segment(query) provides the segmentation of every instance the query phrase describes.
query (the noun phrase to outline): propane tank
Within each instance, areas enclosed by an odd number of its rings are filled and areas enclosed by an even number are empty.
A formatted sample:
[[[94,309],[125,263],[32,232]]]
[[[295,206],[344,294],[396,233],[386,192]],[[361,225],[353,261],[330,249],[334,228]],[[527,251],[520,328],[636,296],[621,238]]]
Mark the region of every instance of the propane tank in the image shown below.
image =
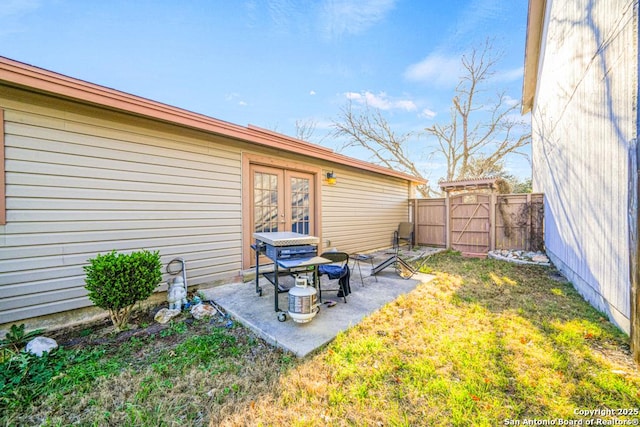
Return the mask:
[[[311,321],[318,311],[317,298],[317,292],[314,287],[308,286],[306,277],[300,277],[295,279],[295,286],[290,289],[288,294],[289,308],[289,314],[294,321],[300,323],[305,323]]]

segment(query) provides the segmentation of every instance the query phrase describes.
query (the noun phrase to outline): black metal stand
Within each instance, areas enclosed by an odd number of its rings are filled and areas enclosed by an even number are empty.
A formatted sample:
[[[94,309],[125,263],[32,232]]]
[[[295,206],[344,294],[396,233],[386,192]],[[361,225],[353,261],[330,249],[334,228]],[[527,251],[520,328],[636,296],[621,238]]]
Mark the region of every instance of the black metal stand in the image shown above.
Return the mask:
[[[313,278],[313,285],[316,289],[320,289],[319,284],[318,266],[323,264],[330,263],[330,260],[315,256],[317,257],[301,258],[293,260],[280,261],[274,260],[274,268],[273,272],[261,273],[274,287],[274,310],[277,314],[279,321],[284,322],[287,318],[286,312],[279,309],[279,304],[278,295],[289,290],[281,287],[279,281],[279,276],[286,276],[290,275],[295,277],[299,274],[312,272]],[[255,290],[258,295],[262,297],[262,289],[259,284],[260,272],[260,268],[259,261],[260,255],[266,253],[266,245],[257,239],[255,244],[250,246],[256,252],[255,283]],[[319,290],[319,297],[321,302],[321,295]],[[282,272],[280,266],[284,269]]]
[[[372,275],[375,275],[381,271],[393,265],[396,271],[402,278],[406,280],[412,277],[416,274],[429,257],[425,258],[421,264],[417,269],[408,264],[408,263],[398,256],[398,248],[396,248],[396,252],[395,254],[372,269]]]
[[[361,269],[360,262],[367,261],[371,264],[372,271],[374,269],[373,258],[373,256],[364,254],[355,254],[350,258],[354,260],[354,266],[353,271],[357,266],[359,273],[361,282],[361,286],[364,286],[364,279],[362,275]],[[378,279],[377,276],[372,273],[371,273],[375,278],[377,283]]]

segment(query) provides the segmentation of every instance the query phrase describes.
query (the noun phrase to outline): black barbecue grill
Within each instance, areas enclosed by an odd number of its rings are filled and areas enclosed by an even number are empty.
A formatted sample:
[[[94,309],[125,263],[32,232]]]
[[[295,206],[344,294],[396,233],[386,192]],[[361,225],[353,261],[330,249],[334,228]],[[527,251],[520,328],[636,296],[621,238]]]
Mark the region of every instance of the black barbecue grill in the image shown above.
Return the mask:
[[[313,285],[317,288],[318,275],[317,270],[318,265],[330,263],[332,261],[318,256],[317,248],[319,240],[317,237],[291,232],[264,232],[262,233],[254,233],[255,243],[252,247],[256,255],[256,275],[255,282],[256,292],[262,297],[262,289],[259,285],[260,271],[259,259],[262,254],[274,262],[273,272],[266,272],[261,275],[267,278],[274,286],[274,309],[278,314],[278,320],[286,321],[286,313],[280,310],[278,304],[278,293],[290,290],[280,283],[280,277],[312,272],[313,276]]]

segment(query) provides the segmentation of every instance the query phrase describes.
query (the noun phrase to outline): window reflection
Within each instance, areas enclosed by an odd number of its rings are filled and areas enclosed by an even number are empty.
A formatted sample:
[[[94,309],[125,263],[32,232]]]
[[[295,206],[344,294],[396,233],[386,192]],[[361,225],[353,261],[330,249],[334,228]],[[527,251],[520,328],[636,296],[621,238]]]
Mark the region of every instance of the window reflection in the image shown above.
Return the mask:
[[[309,192],[310,184],[309,179],[293,177],[290,182],[291,188],[291,208],[290,206],[291,215],[292,231],[303,234],[310,234],[310,213]]]
[[[255,232],[274,232],[278,231],[278,186],[277,175],[258,172],[254,173],[254,216]]]

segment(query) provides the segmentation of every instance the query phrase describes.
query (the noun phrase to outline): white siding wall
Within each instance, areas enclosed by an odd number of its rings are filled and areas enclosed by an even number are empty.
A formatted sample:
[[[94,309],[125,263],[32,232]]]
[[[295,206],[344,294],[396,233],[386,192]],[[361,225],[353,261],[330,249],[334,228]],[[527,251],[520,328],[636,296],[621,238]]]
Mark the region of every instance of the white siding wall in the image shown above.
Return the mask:
[[[80,109],[69,104],[56,102],[45,107],[3,99],[0,91],[0,108],[5,109],[5,132],[7,225],[0,227],[0,324],[12,321],[91,305],[85,294],[83,265],[98,253],[144,249],[159,250],[164,264],[178,256],[186,258],[189,284],[208,282],[237,274],[241,267],[241,196],[240,151],[213,142],[152,129],[147,123],[109,113]]]
[[[344,169],[333,169],[338,179],[336,186],[323,185],[322,193],[322,217],[323,243],[326,248],[333,248],[350,253],[364,252],[391,246],[393,233],[397,228],[399,222],[408,221],[408,206],[409,190],[407,181],[382,176],[371,173],[358,173]]]
[[[629,189],[628,148],[636,136],[637,53],[636,4],[633,0],[597,0],[592,2],[580,1],[549,1],[535,104],[532,112],[534,191],[545,192],[545,245],[550,257],[590,302],[606,313],[625,331],[629,332],[630,298],[628,229],[627,210]]]

